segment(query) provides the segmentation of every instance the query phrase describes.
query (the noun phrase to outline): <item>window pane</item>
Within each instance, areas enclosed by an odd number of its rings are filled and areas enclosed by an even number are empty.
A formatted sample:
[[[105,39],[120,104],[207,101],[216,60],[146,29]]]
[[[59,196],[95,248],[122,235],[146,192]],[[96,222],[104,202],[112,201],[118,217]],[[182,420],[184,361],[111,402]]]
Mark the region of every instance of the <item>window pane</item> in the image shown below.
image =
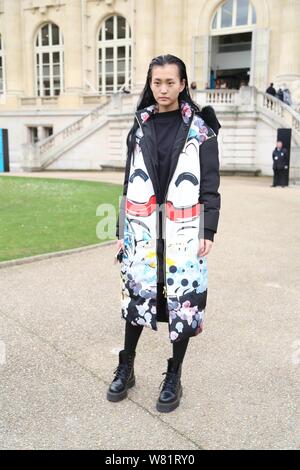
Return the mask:
[[[59,27],[58,29],[57,25],[52,24],[52,44],[54,45],[58,45],[59,43]]]
[[[236,25],[243,25],[248,24],[248,4],[249,4],[248,0],[239,0],[237,3],[237,12]]]
[[[60,90],[59,89],[55,89],[54,91],[54,95],[56,96],[60,95]]]
[[[113,71],[113,62],[111,61],[107,61],[106,64],[106,73],[112,73]]]
[[[107,75],[106,78],[106,85],[113,85],[113,76],[111,75]]]
[[[54,83],[54,88],[60,88],[60,79],[56,78],[55,80],[54,78],[53,85]]]
[[[131,72],[131,46],[129,46],[129,75]]]
[[[107,19],[105,23],[105,38],[106,40],[113,39],[113,18],[115,17],[111,17]]]
[[[48,24],[46,25],[42,28],[42,45],[49,45],[49,31],[48,26],[49,26]]]
[[[111,47],[107,48],[106,49],[106,59],[113,59],[113,48]]]
[[[229,0],[222,6],[221,13],[221,27],[228,27],[232,26],[232,18],[233,4],[233,0]]]
[[[50,73],[50,69],[49,65],[44,65],[43,68],[43,73],[44,77],[49,77]]]
[[[118,16],[117,19],[117,37],[120,38],[125,38],[126,34],[126,21],[124,17]]]
[[[120,46],[122,47],[117,47],[117,57],[120,58],[125,58],[125,46]]]
[[[60,52],[54,52],[53,55],[53,62],[54,64],[58,64],[60,62],[59,53]]]
[[[125,82],[125,76],[123,75],[118,75],[117,80],[117,84],[119,85],[123,85]]]
[[[216,29],[217,25],[217,12],[214,16],[212,24],[212,29]]]
[[[102,50],[100,47],[99,52],[99,61],[103,60],[102,59]]]
[[[55,76],[59,76],[60,74],[60,66],[58,65],[54,65],[53,68],[53,75]]]
[[[36,57],[37,63],[38,65],[39,63],[39,55],[38,53]]]
[[[256,10],[252,5],[252,23],[255,24],[256,24]]]
[[[118,69],[118,72],[125,72],[125,60],[119,60],[117,65]]]
[[[43,52],[42,57],[43,64],[49,64],[49,53],[44,53]]]

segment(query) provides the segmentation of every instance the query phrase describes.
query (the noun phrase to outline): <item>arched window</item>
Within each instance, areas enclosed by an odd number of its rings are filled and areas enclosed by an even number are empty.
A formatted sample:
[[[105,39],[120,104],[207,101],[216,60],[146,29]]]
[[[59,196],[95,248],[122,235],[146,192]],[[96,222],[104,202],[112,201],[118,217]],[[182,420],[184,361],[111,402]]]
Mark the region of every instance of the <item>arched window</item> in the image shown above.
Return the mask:
[[[64,61],[63,38],[58,26],[52,23],[48,23],[41,27],[37,34],[35,51],[36,63],[36,72],[37,96],[57,96],[63,91],[64,69]]]
[[[4,93],[4,57],[2,41],[1,33],[0,36],[0,93]]]
[[[106,19],[101,26],[99,34],[98,51],[98,84],[100,94],[106,94],[116,92],[124,83],[129,89],[131,81],[131,33],[129,25],[125,17],[114,15]]]
[[[212,22],[211,28],[212,32],[218,32],[227,28],[230,29],[234,28],[235,30],[239,29],[243,29],[252,25],[256,24],[256,13],[255,9],[249,0],[227,0],[219,7],[214,16]]]

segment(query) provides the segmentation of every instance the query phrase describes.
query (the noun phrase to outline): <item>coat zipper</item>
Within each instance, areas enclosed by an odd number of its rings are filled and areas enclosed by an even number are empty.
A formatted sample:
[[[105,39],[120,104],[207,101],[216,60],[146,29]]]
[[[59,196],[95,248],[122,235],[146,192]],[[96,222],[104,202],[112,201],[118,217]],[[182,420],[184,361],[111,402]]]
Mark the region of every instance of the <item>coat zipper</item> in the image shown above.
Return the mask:
[[[160,264],[159,260],[159,256],[157,256],[157,279],[159,279]],[[140,128],[143,136],[144,136],[144,133],[138,117],[136,112],[135,115]],[[159,222],[159,236],[160,234],[160,220]],[[156,249],[156,254],[157,252],[157,247]]]
[[[165,258],[166,250],[166,244],[164,241],[164,252],[163,256],[164,262],[164,270],[163,275],[164,273],[164,279],[163,294],[166,299],[167,297],[166,276],[166,256]],[[192,114],[187,132],[187,135],[184,144],[182,148],[184,148],[186,144],[188,137],[190,128],[193,120],[194,114],[194,110],[192,110]],[[168,183],[167,181],[165,196],[164,201],[164,208],[166,203],[166,198],[168,190],[168,187],[171,179],[169,175]],[[135,113],[136,118],[143,135],[144,135],[142,127],[138,118],[137,114]],[[160,267],[159,258],[157,255],[158,267],[157,275],[159,279],[159,269]],[[159,222],[159,234],[160,232],[160,224]],[[164,219],[164,224],[165,222],[165,217]]]
[[[164,246],[164,257],[163,255],[164,263],[164,282],[163,293],[165,298],[167,298],[167,294],[166,271],[166,241],[165,239]],[[190,128],[194,117],[194,110],[192,110],[192,114],[187,132],[187,135],[183,146],[180,153],[181,153],[183,148],[185,148],[189,133]],[[169,174],[169,178],[167,182],[165,195],[164,202],[164,206],[165,208],[167,193],[168,193],[168,189],[170,182],[171,178]],[[165,223],[165,217],[164,219],[164,225]],[[165,210],[164,213],[165,215]]]

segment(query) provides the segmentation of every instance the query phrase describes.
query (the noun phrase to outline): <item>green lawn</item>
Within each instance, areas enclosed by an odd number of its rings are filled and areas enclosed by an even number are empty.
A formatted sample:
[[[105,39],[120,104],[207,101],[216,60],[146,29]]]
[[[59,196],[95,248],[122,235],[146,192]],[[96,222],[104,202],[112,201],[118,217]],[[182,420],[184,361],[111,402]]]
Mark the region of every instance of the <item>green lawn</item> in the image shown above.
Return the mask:
[[[113,234],[105,240],[97,238],[96,229],[97,225],[107,214],[101,217],[96,215],[97,207],[103,203],[113,204],[118,214],[119,197],[122,193],[122,186],[108,183],[57,179],[28,177],[0,176],[0,261],[21,258],[38,254],[51,252],[99,243],[115,238],[115,217],[110,221],[113,228]]]

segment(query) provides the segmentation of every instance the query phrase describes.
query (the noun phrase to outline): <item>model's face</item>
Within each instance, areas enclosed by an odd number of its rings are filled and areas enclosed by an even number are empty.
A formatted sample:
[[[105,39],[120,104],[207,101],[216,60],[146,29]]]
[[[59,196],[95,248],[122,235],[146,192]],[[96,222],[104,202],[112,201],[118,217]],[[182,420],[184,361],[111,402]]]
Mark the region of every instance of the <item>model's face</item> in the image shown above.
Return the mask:
[[[279,141],[277,143],[277,148],[280,149],[282,148],[282,143],[283,142]]]
[[[159,106],[160,110],[178,107],[178,96],[181,91],[185,88],[185,80],[180,81],[179,70],[177,64],[166,64],[162,66],[154,66],[152,70],[152,76],[150,86],[153,93],[155,99]]]

